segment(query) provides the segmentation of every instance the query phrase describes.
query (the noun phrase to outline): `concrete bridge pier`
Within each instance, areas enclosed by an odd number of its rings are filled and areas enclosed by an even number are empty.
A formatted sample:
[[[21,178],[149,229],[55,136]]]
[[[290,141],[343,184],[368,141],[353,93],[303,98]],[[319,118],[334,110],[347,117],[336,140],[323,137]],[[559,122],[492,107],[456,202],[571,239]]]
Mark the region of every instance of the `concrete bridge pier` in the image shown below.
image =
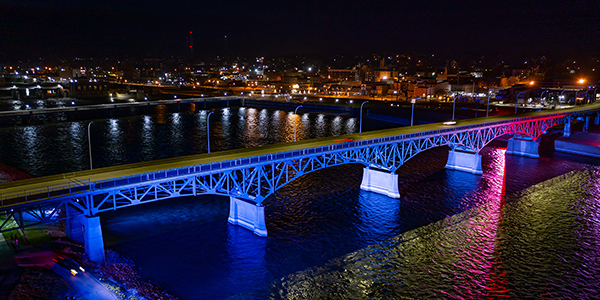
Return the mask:
[[[522,156],[534,158],[539,158],[539,142],[538,142],[527,136],[514,136],[509,139],[507,147],[506,154]]]
[[[385,195],[391,198],[400,198],[398,187],[398,174],[385,171],[377,170],[366,167],[363,170],[363,175],[362,182],[360,188],[363,190],[377,193]]]
[[[452,149],[449,153],[448,160],[446,165],[446,169],[455,170],[466,172],[479,175],[483,173],[482,170],[481,155],[473,151],[465,149]]]
[[[230,210],[228,222],[232,224],[241,226],[252,231],[257,235],[263,237],[267,237],[267,232],[265,220],[264,205],[252,203],[248,201],[234,197],[230,197]]]
[[[597,112],[594,122],[594,125],[600,125],[600,112]]]
[[[563,137],[569,137],[572,133],[572,122],[571,118],[567,118],[565,123],[564,126],[563,133]]]
[[[591,116],[587,115],[585,117],[585,122],[583,128],[583,132],[586,133],[587,133],[589,128],[590,122],[590,117]]]
[[[105,256],[104,247],[100,219],[98,216],[86,216],[83,214],[77,214],[76,210],[73,209],[68,206],[67,211],[66,229],[68,237],[84,244],[85,252],[92,261],[100,263],[104,262]]]

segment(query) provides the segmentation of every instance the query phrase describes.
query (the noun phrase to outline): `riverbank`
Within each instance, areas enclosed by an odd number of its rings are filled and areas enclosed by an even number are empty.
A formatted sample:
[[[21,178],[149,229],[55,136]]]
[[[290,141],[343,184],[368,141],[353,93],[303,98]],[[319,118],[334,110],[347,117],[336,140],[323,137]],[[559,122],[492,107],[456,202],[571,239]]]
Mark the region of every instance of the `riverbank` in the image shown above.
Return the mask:
[[[12,260],[9,264],[14,267],[4,271],[2,277],[8,279],[2,281],[2,295],[8,299],[72,299],[86,299],[50,268],[52,257],[59,255],[72,258],[80,264],[88,273],[93,275],[97,280],[120,300],[153,299],[179,299],[169,294],[156,285],[142,279],[132,261],[111,250],[106,250],[106,261],[100,265],[89,260],[84,252],[83,245],[68,239],[65,235],[64,227],[60,222],[33,229],[25,229],[23,233],[26,239],[16,231],[3,233],[3,238],[15,233],[19,236],[21,246],[16,249],[7,245],[1,252],[10,252]],[[10,265],[3,261],[3,266]],[[24,244],[27,239],[30,243]]]

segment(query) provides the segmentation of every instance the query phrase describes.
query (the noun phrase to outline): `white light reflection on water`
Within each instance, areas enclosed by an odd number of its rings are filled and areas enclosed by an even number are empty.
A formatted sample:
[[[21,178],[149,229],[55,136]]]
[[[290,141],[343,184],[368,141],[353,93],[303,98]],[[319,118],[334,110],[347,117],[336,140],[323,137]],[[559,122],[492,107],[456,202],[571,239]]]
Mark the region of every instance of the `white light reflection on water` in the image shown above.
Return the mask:
[[[143,118],[143,128],[141,134],[141,153],[145,159],[152,159],[153,155],[154,141],[154,123],[151,116],[145,115]]]
[[[334,136],[338,136],[341,134],[342,130],[342,119],[340,116],[336,116],[333,120],[331,126],[331,135]]]
[[[123,132],[120,126],[120,119],[108,119],[106,125],[108,127],[105,131],[106,136],[104,149],[106,158],[109,164],[113,165],[117,165],[121,164],[126,163],[127,159],[126,158],[125,148],[126,146],[124,142],[123,136]]]

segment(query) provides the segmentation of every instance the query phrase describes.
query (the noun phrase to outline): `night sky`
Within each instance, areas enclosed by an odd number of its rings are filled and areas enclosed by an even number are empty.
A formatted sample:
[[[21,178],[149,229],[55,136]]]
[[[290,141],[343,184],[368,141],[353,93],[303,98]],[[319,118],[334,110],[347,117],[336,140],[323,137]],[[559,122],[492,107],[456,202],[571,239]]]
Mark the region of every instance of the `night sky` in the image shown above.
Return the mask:
[[[321,54],[388,54],[412,52],[447,54],[466,53],[480,54],[509,52],[527,55],[593,53],[600,53],[600,1],[487,1],[224,1],[182,1],[58,0],[0,0],[0,60],[55,56],[64,57],[163,57],[186,54],[186,35],[192,30],[196,56],[203,58],[219,55],[245,56],[256,55]]]

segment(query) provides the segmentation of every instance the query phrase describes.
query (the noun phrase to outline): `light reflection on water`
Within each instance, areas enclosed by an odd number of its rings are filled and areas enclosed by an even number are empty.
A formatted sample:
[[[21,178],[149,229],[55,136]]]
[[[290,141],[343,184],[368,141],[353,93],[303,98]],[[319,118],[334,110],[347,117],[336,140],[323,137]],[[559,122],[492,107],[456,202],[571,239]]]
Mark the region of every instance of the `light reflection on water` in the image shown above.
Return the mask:
[[[418,155],[399,170],[401,200],[359,190],[362,166],[346,165],[309,174],[289,184],[265,202],[269,237],[261,238],[242,228],[226,224],[229,204],[226,197],[208,196],[168,200],[101,214],[106,245],[134,259],[144,276],[184,299],[221,299],[229,297],[241,299],[303,299],[336,298],[342,299],[439,298],[599,298],[600,253],[600,175],[597,160],[578,163],[571,156],[559,155],[534,159],[504,155],[504,149],[487,148],[482,151],[484,174],[480,176],[444,169],[448,150],[439,147]],[[206,148],[206,111],[171,113],[159,106],[155,115],[93,121],[92,132],[95,167],[203,152]],[[0,160],[37,175],[87,169],[87,122],[66,122],[44,126],[25,126],[0,130]],[[263,109],[236,109],[226,112],[219,109],[211,118],[211,147],[246,147],[293,139],[293,117],[288,112]],[[304,112],[296,123],[299,138],[335,135],[357,126],[355,117],[308,113],[312,121],[306,124]]]
[[[265,201],[269,238],[260,238],[245,229],[227,224],[228,198],[205,196],[160,202],[104,214],[102,219],[107,245],[133,258],[151,280],[184,299],[387,299],[458,298],[469,299],[507,297],[520,299],[545,297],[566,298],[596,298],[600,286],[596,278],[600,275],[598,223],[600,219],[600,173],[599,168],[557,158],[546,158],[545,162],[504,155],[505,149],[487,148],[482,151],[484,174],[480,176],[444,169],[448,151],[440,147],[420,154],[399,170],[401,200],[359,190],[362,166],[346,165],[309,174],[291,183]],[[152,254],[140,251],[152,246]]]
[[[207,110],[195,111],[195,107],[181,112],[170,113],[167,106],[159,105],[154,108],[155,114],[120,118],[98,119],[91,125],[91,141],[94,168],[202,153],[207,153]],[[68,122],[0,128],[0,161],[35,176],[41,176],[89,169],[87,126],[89,121],[83,122]],[[280,110],[237,107],[216,109],[210,119],[210,139],[212,152],[223,150],[259,146],[270,144],[293,141],[294,127],[294,112]],[[340,116],[309,112],[305,112],[298,118],[296,126],[298,140],[323,137],[355,132],[357,128],[350,126],[344,132],[339,129],[341,122],[355,123],[355,118],[348,115]],[[394,124],[367,121],[364,123],[374,129],[394,127]]]
[[[420,154],[399,170],[401,200],[359,190],[361,167],[357,165],[340,166],[309,174],[291,183],[265,201],[269,238],[260,238],[245,229],[227,224],[228,198],[204,196],[162,202],[104,214],[102,219],[107,245],[133,258],[151,280],[184,299],[344,299],[453,298],[472,299],[506,297],[519,299],[547,297],[564,298],[596,298],[600,285],[596,279],[600,272],[600,235],[598,231],[600,216],[600,170],[596,167],[549,157],[543,165],[530,159],[504,155],[505,149],[487,148],[482,151],[484,174],[480,176],[444,169],[447,149],[437,148]],[[152,246],[153,253],[141,253],[137,250]],[[176,280],[165,270],[177,270]],[[144,225],[140,226],[137,218],[143,219]],[[554,171],[553,162],[561,167]],[[156,246],[156,238],[164,242]]]

